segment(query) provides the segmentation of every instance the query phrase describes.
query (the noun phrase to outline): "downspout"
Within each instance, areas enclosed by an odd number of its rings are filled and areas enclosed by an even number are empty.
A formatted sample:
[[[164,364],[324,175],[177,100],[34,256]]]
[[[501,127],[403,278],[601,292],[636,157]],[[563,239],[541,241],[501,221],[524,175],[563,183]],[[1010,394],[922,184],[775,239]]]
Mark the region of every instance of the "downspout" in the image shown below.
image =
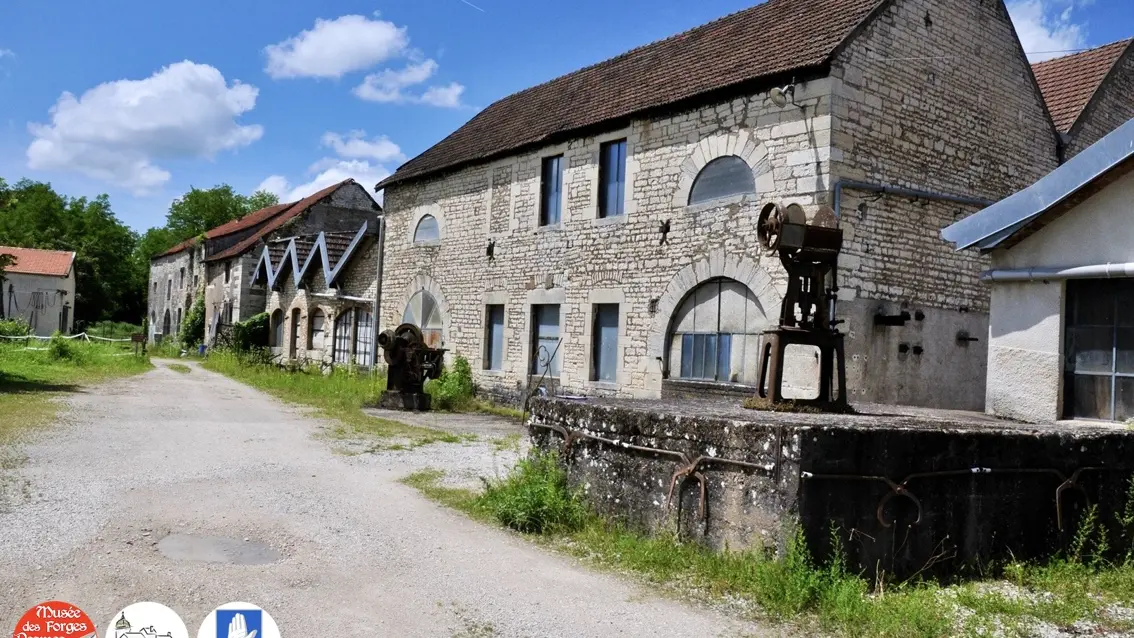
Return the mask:
[[[378,362],[378,353],[379,349],[377,339],[379,330],[381,300],[383,285],[385,227],[385,220],[383,215],[378,215],[378,254],[376,274],[376,290],[373,305],[373,317],[371,329],[371,369],[376,371]]]
[[[833,206],[836,218],[840,218],[842,191],[844,187],[871,192],[915,198],[950,202],[975,206],[986,207],[992,205],[993,201],[984,199],[961,196],[937,192],[882,185],[852,180],[840,179],[834,184]]]
[[[1134,278],[1134,262],[1127,262],[1057,268],[995,269],[983,272],[980,276],[981,281],[998,282],[1023,282],[1049,280],[1058,280],[1092,278]]]

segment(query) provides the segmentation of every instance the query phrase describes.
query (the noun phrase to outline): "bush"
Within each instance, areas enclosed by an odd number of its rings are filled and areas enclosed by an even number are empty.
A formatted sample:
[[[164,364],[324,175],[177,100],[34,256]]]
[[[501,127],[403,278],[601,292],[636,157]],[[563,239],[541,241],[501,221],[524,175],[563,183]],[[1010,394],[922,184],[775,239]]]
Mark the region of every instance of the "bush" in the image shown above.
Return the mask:
[[[66,339],[56,332],[52,337],[48,343],[48,354],[51,359],[57,361],[66,361],[74,363],[82,363],[85,358],[85,354],[79,346],[71,340]]]
[[[6,319],[0,321],[0,337],[11,337],[24,336],[30,334],[30,326],[24,319],[20,318]]]
[[[258,348],[267,348],[269,343],[270,323],[269,315],[265,312],[253,316],[244,321],[233,324],[233,346],[237,351],[248,352]]]
[[[203,342],[205,334],[205,303],[204,294],[198,296],[187,313],[182,324],[179,339],[183,346],[191,349]]]
[[[538,534],[570,533],[583,528],[587,521],[588,513],[580,495],[569,487],[565,470],[560,466],[558,454],[550,452],[537,452],[520,461],[506,479],[495,481],[486,481],[485,491],[478,499],[478,506],[488,512],[501,524],[523,533]]]
[[[145,334],[145,327],[125,322],[105,321],[98,321],[86,327],[85,332],[90,335],[100,336],[106,338],[121,339],[125,339],[136,333],[140,333]]]
[[[474,397],[475,389],[472,378],[471,367],[467,359],[459,355],[455,357],[454,365],[450,368],[445,368],[438,379],[430,380],[426,385],[425,390],[431,396],[434,407],[444,410],[458,411],[468,409]]]

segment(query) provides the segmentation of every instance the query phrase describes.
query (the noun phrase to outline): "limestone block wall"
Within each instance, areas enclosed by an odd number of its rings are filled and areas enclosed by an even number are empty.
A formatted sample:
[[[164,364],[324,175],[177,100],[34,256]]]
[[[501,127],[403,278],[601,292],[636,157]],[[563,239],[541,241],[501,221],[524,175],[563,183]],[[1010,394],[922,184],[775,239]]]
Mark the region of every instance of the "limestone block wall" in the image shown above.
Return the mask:
[[[557,388],[596,395],[659,396],[667,365],[666,337],[674,311],[696,285],[718,276],[739,280],[751,290],[770,323],[776,321],[785,280],[778,258],[758,250],[756,221],[763,202],[799,203],[812,213],[825,198],[829,181],[830,83],[821,78],[798,86],[795,106],[775,107],[762,92],[662,117],[634,121],[627,128],[526,152],[487,164],[468,167],[444,176],[392,186],[385,193],[387,232],[381,327],[398,325],[410,296],[423,289],[433,295],[442,311],[444,347],[469,359],[480,385],[510,392],[526,383],[532,360],[531,328],[533,304],[560,304],[562,373]],[[741,156],[753,172],[758,193],[695,206],[686,206],[694,177],[710,160],[725,155]],[[597,303],[619,303],[618,371],[614,384],[590,379],[592,308]],[[598,218],[599,149],[604,141],[627,139],[625,216]],[[562,153],[564,157],[562,220],[557,226],[539,227],[540,159]],[[505,352],[502,370],[483,370],[486,304],[505,304]],[[416,223],[427,213],[439,222],[440,241],[414,244]],[[493,259],[485,254],[493,241]]]
[[[251,280],[259,255],[255,249],[228,260],[207,262],[208,283],[205,290],[206,300],[206,339],[211,340],[213,327],[218,318],[223,322],[223,311],[225,304],[231,302],[232,306],[232,322],[239,322],[264,311],[267,291],[260,287],[251,285]],[[225,283],[225,268],[226,261],[230,264],[229,281]]]
[[[1010,22],[1001,2],[904,0],[891,3],[840,52],[832,66],[832,191],[841,179],[996,201],[1028,185],[1056,167],[1056,135]],[[846,238],[840,264],[840,316],[846,320],[849,394],[854,401],[891,402],[947,408],[982,409],[988,323],[989,288],[978,279],[989,262],[975,252],[957,252],[940,238],[939,230],[978,210],[981,206],[881,194],[843,187],[837,213]],[[904,311],[912,317],[904,326],[875,327],[874,315],[897,315]],[[964,333],[980,341],[959,340]]]
[[[1099,87],[1098,92],[1070,132],[1064,156],[1069,159],[1134,117],[1134,49],[1128,48],[1116,65],[1107,80]]]
[[[147,286],[148,304],[147,317],[148,321],[147,338],[153,342],[160,333],[163,340],[177,339],[178,331],[178,316],[183,320],[204,284],[201,275],[200,247],[194,246],[172,255],[156,258],[151,261],[149,282]],[[165,314],[168,310],[170,317],[170,335],[162,334]]]

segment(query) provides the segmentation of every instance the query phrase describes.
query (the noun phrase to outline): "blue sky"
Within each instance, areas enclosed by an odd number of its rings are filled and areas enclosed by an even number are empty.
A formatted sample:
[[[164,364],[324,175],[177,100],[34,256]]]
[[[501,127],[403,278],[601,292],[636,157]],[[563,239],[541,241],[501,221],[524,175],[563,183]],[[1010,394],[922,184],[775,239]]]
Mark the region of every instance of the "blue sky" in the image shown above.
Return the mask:
[[[479,109],[507,94],[746,7],[755,0],[577,0],[568,3],[537,0],[402,0],[398,2],[238,0],[179,3],[148,0],[55,0],[0,0],[0,165],[0,175],[11,182],[23,177],[52,182],[58,190],[74,196],[108,193],[119,217],[138,231],[162,223],[169,203],[191,186],[208,187],[225,181],[246,194],[264,186],[290,199],[351,175],[370,185],[465,122]],[[1127,0],[1015,0],[1008,4],[1027,51],[1053,51],[1098,45],[1134,35],[1134,4]]]

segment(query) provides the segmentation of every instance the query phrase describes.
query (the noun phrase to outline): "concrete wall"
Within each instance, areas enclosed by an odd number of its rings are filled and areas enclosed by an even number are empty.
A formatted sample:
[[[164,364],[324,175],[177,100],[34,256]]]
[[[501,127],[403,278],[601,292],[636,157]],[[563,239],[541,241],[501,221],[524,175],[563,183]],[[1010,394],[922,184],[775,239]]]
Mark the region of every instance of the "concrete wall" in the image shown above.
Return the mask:
[[[75,273],[73,265],[68,277],[59,277],[8,272],[0,280],[2,287],[0,298],[7,318],[23,318],[31,326],[35,335],[42,336],[51,336],[56,330],[66,334],[71,332],[74,319],[75,293]],[[35,300],[37,296],[41,299],[38,308]],[[15,298],[11,298],[10,292],[14,292]]]
[[[1056,135],[1002,2],[900,0],[892,3],[837,56],[832,69],[832,180],[847,179],[996,201],[1028,185],[1056,167]],[[838,215],[846,237],[840,263],[840,317],[846,319],[849,395],[851,400],[979,410],[984,404],[988,287],[977,279],[988,260],[973,252],[958,253],[938,236],[941,229],[981,208],[977,206],[885,195],[850,188],[843,190]],[[905,310],[912,318],[902,327],[875,327],[874,315],[896,315]],[[960,332],[979,337],[980,341],[958,341]]]
[[[993,284],[986,411],[1001,416],[1035,422],[1054,421],[1062,416],[1062,382],[1064,343],[1064,281],[1036,281],[1021,283],[997,283]],[[1134,192],[1134,174],[1127,174],[1015,246],[993,252],[992,267],[998,269],[1043,268],[1061,268],[1099,264],[1134,262],[1134,210],[1130,205]]]
[[[1065,154],[1068,159],[1091,145],[1134,117],[1134,49],[1128,48],[1111,73],[1110,77],[1100,86],[1092,101],[1069,132]]]

